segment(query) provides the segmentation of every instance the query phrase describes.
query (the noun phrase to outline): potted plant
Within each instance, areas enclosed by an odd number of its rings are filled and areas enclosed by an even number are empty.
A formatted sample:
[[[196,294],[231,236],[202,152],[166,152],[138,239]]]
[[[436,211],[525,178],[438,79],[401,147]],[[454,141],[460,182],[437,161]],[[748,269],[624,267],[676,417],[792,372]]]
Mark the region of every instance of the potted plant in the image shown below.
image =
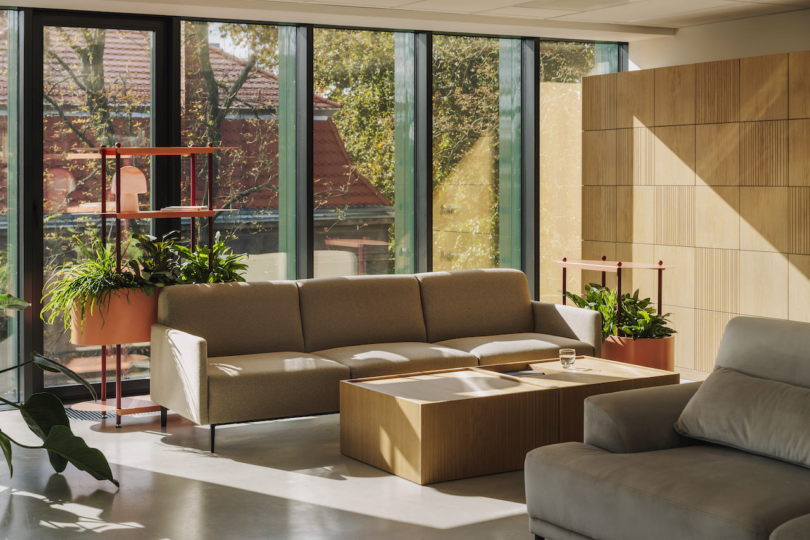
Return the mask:
[[[99,480],[108,480],[118,487],[118,481],[114,479],[108,462],[102,452],[87,445],[83,439],[72,433],[70,423],[61,400],[51,393],[37,393],[32,395],[23,403],[16,403],[0,397],[0,402],[20,411],[28,427],[43,443],[39,446],[32,446],[19,443],[0,429],[0,445],[9,469],[10,476],[13,476],[12,453],[12,443],[18,447],[30,449],[43,449],[47,451],[51,465],[57,473],[63,472],[69,463]],[[45,371],[63,374],[86,387],[95,400],[96,392],[88,382],[76,373],[54,360],[34,353],[29,361],[0,370],[0,374],[6,372],[23,368],[27,364],[33,364]],[[0,295],[0,310],[7,309],[19,311],[25,309],[30,304],[8,294]]]
[[[632,294],[624,294],[621,299],[621,318],[617,320],[617,291],[597,284],[585,285],[585,295],[579,296],[567,291],[566,296],[581,308],[597,311],[602,315],[602,358],[654,368],[674,371],[674,330],[668,326],[670,313],[658,315],[649,298],[639,299],[639,290]]]

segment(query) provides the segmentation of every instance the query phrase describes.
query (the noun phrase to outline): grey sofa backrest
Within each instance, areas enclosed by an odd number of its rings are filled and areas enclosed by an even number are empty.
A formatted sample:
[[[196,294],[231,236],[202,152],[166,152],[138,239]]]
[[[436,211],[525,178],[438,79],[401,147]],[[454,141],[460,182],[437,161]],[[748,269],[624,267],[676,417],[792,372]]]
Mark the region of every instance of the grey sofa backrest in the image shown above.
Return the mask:
[[[304,344],[299,307],[298,287],[291,281],[181,285],[164,288],[159,299],[158,323],[206,339],[208,357],[214,357],[287,351],[304,352]]]
[[[716,368],[725,367],[751,376],[810,388],[810,323],[750,317],[736,317],[729,322],[722,337],[716,362]]]
[[[312,279],[298,281],[306,351],[311,352],[340,347],[390,342],[424,342],[426,338],[418,281],[411,275],[386,275]]]
[[[415,276],[419,280],[428,342],[436,342],[458,338],[528,332],[534,332],[534,318],[526,276],[521,271],[508,269],[485,269],[465,271],[422,273]]]

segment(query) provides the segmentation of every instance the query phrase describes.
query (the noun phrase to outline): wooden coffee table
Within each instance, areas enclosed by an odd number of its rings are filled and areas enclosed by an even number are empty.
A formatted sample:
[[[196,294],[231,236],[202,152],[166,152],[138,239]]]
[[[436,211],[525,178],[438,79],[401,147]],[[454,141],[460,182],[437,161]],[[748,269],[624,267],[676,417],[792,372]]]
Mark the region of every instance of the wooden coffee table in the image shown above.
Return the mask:
[[[504,364],[342,381],[340,396],[340,445],[343,454],[420,484],[425,484],[522,469],[526,454],[534,448],[563,441],[582,440],[584,398],[593,395],[631,389],[679,383],[679,374],[593,358],[578,357],[574,371],[564,370],[558,360]]]

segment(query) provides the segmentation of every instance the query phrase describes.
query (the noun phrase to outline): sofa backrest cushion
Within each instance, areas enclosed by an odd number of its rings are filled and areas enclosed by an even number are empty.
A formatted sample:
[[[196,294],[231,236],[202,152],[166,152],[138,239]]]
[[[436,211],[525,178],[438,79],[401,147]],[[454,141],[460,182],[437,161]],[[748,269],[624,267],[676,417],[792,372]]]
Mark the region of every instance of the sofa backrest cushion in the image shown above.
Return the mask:
[[[304,344],[299,307],[298,289],[294,281],[268,281],[265,282],[181,285],[166,287],[159,298],[158,323],[206,339],[209,357],[289,351],[304,352]]]
[[[436,342],[465,337],[534,332],[534,320],[526,275],[517,270],[503,269],[483,269],[466,271],[425,273],[416,275],[420,285],[428,341]]]
[[[728,368],[752,376],[808,388],[810,388],[810,323],[761,318],[743,317],[736,317],[728,323],[722,337],[716,361],[716,368]]]
[[[810,424],[807,420],[810,416],[810,389],[785,383],[753,377],[720,366],[701,385],[684,409],[675,426],[676,431],[685,436],[728,446],[803,466],[810,467]]]
[[[413,275],[388,275],[384,276],[361,276],[312,279],[298,281],[306,351],[311,352],[339,347],[390,342],[424,342],[426,338],[418,282]]]

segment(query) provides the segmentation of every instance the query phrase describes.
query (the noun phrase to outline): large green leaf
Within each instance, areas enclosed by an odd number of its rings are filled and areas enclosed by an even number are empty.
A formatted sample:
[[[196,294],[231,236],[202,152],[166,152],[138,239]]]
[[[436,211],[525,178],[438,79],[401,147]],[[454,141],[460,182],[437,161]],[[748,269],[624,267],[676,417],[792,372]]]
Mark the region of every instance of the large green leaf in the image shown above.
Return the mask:
[[[38,393],[32,395],[20,408],[23,417],[30,430],[38,436],[41,440],[45,441],[49,435],[52,428],[56,426],[63,426],[69,428],[69,421],[62,403],[55,395],[48,393]],[[67,460],[58,454],[49,451],[49,459],[55,471],[59,473],[63,472],[67,465]]]
[[[32,354],[32,358],[35,364],[43,370],[48,372],[59,373],[67,376],[76,382],[83,385],[90,393],[94,400],[98,399],[97,394],[92,385],[79,375],[65,366],[56,361],[34,352]]]
[[[21,311],[30,306],[31,305],[27,302],[10,294],[2,294],[0,297],[0,309],[9,309],[17,311]]]
[[[59,426],[54,426],[51,430],[43,445],[44,448],[63,457],[79,469],[86,472],[98,480],[108,480],[118,487],[120,483],[113,478],[109,464],[102,452],[97,449],[89,447],[83,439],[73,434],[69,427]]]
[[[0,448],[2,448],[4,454],[9,468],[10,476],[13,476],[12,455],[11,440],[0,430]]]

